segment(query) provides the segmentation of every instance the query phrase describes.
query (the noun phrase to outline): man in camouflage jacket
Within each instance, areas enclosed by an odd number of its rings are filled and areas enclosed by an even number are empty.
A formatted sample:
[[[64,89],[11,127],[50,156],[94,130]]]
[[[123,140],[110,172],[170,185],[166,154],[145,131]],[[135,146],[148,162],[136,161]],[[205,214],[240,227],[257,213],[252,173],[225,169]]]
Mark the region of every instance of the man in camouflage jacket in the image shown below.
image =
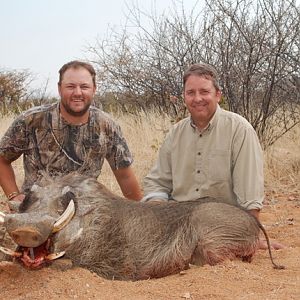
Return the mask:
[[[100,173],[105,158],[107,160],[125,197],[135,200],[141,199],[141,193],[139,185],[131,167],[133,159],[120,128],[107,114],[91,105],[96,90],[95,71],[91,65],[81,61],[71,61],[63,66],[59,72],[58,89],[61,99],[58,103],[32,108],[18,116],[1,139],[0,144],[0,184],[9,200],[23,200],[26,192],[34,183],[38,181],[44,172],[52,176],[64,175],[74,171],[97,178]],[[24,170],[24,182],[20,190],[16,184],[15,175],[11,163],[20,157],[23,154]]]

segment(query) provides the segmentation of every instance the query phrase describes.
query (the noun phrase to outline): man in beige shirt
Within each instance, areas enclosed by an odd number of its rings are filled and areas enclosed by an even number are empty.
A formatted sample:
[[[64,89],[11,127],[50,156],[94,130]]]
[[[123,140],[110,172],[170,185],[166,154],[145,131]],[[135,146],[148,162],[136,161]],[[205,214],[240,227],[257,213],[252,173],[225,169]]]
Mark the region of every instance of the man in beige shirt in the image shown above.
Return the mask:
[[[184,99],[191,116],[182,120],[173,126],[162,145],[156,163],[144,180],[144,189],[145,195],[142,201],[149,201],[158,199],[167,201],[171,199],[178,201],[195,200],[204,197],[212,197],[225,202],[243,207],[259,219],[259,212],[263,205],[264,193],[263,160],[263,153],[256,132],[248,121],[239,115],[220,108],[221,91],[218,82],[218,76],[214,68],[205,64],[193,64],[185,73],[183,77],[184,91]],[[273,248],[279,248],[283,245],[272,242]],[[262,241],[261,248],[266,247]]]

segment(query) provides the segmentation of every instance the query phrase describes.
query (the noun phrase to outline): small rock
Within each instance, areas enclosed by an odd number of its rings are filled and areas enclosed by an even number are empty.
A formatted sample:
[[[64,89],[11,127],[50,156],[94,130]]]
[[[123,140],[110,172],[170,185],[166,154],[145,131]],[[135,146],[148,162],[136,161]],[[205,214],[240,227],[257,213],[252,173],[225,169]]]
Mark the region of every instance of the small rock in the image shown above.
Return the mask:
[[[184,293],[181,297],[181,298],[188,299],[192,299],[191,294],[188,292]]]

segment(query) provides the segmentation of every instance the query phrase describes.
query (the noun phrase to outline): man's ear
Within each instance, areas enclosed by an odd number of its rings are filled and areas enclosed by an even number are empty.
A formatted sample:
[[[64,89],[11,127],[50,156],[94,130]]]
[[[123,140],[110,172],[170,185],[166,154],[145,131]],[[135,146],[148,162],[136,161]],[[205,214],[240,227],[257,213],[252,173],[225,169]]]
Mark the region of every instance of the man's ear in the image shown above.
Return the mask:
[[[219,103],[220,102],[222,97],[222,93],[221,90],[217,90],[216,92],[217,100],[218,98],[217,102]]]
[[[61,98],[61,86],[58,82],[57,86],[58,88],[58,92]]]

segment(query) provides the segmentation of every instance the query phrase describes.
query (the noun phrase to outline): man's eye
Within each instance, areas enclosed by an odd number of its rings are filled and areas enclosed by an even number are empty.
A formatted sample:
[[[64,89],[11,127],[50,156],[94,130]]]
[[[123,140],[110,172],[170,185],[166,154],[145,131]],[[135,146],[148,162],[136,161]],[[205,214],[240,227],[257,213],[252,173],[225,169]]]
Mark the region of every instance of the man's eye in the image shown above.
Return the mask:
[[[187,93],[186,91],[187,95],[192,96],[190,95],[194,95],[194,91],[187,91]]]

